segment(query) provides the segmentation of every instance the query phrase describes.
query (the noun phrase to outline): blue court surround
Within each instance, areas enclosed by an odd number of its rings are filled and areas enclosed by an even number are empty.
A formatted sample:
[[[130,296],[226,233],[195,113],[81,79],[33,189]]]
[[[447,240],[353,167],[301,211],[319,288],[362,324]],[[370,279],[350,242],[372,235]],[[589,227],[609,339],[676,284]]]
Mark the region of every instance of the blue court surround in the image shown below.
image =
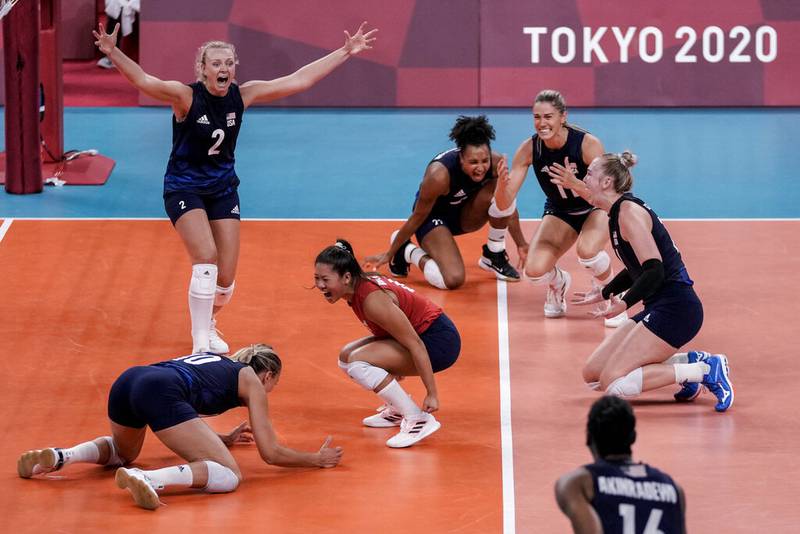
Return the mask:
[[[533,131],[530,109],[278,109],[252,108],[246,112],[236,150],[243,218],[279,218],[404,219],[409,214],[413,197],[428,161],[438,152],[452,147],[447,135],[458,114],[486,114],[498,133],[493,148],[512,157],[519,143]],[[800,108],[696,109],[635,109],[574,109],[569,114],[570,121],[596,134],[609,152],[631,148],[641,159],[634,169],[635,191],[664,218],[800,218],[800,185],[792,158],[800,132]],[[0,217],[26,218],[65,217],[130,218],[165,218],[162,200],[162,179],[171,144],[170,110],[166,108],[67,108],[64,115],[66,149],[95,148],[118,162],[105,186],[46,187],[44,194],[19,196],[0,192]],[[518,199],[522,218],[540,218],[544,198],[531,171]]]

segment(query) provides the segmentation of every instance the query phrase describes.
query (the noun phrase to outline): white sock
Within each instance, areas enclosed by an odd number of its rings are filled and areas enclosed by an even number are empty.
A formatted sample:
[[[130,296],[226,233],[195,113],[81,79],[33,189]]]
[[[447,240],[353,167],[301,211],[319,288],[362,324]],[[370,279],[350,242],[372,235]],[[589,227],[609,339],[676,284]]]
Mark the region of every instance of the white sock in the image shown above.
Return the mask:
[[[702,382],[704,373],[705,375],[708,371],[709,367],[707,364],[700,362],[691,364],[685,363],[680,363],[674,364],[676,383],[681,384],[685,382],[696,383]]]
[[[420,414],[421,410],[412,399],[405,391],[396,380],[393,380],[377,393],[385,402],[405,417],[410,416],[414,416]]]
[[[490,251],[497,253],[505,250],[505,237],[507,232],[507,228],[495,228],[490,225],[488,235],[487,246]]]
[[[92,441],[82,443],[71,448],[66,448],[60,449],[64,457],[63,465],[68,465],[72,463],[98,463],[100,452],[98,446]]]
[[[189,287],[188,296],[193,344],[193,351],[209,349],[209,331],[212,318],[218,272],[217,266],[212,264],[195,264],[192,268],[192,276]]]
[[[427,255],[425,251],[419,247],[409,243],[406,247],[404,254],[406,261],[418,267],[421,259]]]
[[[153,482],[156,486],[161,488],[169,486],[174,486],[191,487],[193,480],[193,475],[190,467],[187,463],[182,465],[173,466],[155,470],[143,471]]]
[[[672,356],[662,363],[669,364],[688,364],[688,353],[685,352],[681,353],[677,353]]]

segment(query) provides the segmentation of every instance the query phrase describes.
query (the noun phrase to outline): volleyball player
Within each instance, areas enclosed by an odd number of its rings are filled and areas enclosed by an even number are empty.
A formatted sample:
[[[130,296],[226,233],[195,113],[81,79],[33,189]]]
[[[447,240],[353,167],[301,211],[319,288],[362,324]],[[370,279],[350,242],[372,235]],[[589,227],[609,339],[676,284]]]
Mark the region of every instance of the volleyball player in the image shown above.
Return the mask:
[[[441,425],[432,414],[439,409],[439,398],[434,374],[448,368],[454,364],[460,353],[461,342],[458,330],[441,308],[410,288],[393,279],[363,272],[349,243],[340,238],[336,243],[320,252],[315,261],[315,285],[330,304],[342,299],[347,302],[357,317],[370,331],[372,335],[352,341],[340,350],[339,367],[360,386],[377,394],[385,403],[376,414],[363,419],[363,424],[370,427],[389,427],[400,426],[400,432],[385,442],[389,447],[400,448],[411,446],[439,429]],[[427,393],[420,408],[404,390],[397,380],[406,376],[420,376]]]
[[[290,467],[335,467],[340,461],[343,449],[330,447],[330,435],[317,452],[298,451],[279,444],[269,417],[267,397],[280,380],[282,361],[269,345],[257,344],[239,350],[231,358],[210,353],[194,354],[147,366],[131,367],[116,379],[109,392],[108,406],[111,434],[67,448],[46,448],[25,452],[18,460],[18,475],[23,478],[47,474],[74,463],[93,463],[106,466],[120,466],[116,472],[116,483],[122,489],[128,489],[139,506],[153,510],[160,506],[159,493],[166,488],[195,488],[210,493],[233,492],[242,480],[242,474],[228,448],[235,443],[254,441],[262,459],[269,464]],[[152,470],[124,467],[138,458],[148,425],[159,440],[188,463]],[[216,415],[239,406],[247,406],[250,423],[243,423],[228,434],[218,435],[201,419],[201,415]]]
[[[376,29],[364,33],[366,23],[362,23],[352,36],[345,30],[345,41],[342,47],[286,76],[269,81],[253,80],[240,85],[235,81],[238,58],[233,44],[212,40],[199,47],[195,64],[197,81],[189,85],[176,81],[163,81],[149,74],[116,47],[119,25],[108,35],[102,24],[94,34],[97,46],[132,85],[147,96],[169,104],[172,108],[173,145],[164,180],[164,200],[166,211],[188,252],[192,266],[188,294],[194,354],[205,351],[228,353],[228,346],[216,330],[216,314],[232,297],[240,247],[240,204],[238,194],[239,178],[234,168],[234,153],[244,110],[253,104],[268,102],[307,90],[354,55],[371,48]]]

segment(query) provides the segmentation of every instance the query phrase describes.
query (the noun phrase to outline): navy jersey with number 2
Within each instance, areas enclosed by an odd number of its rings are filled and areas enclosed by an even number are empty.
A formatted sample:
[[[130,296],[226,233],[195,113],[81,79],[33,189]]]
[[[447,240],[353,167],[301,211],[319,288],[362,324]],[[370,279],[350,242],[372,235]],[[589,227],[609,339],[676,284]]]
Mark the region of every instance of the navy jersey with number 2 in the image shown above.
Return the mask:
[[[236,142],[241,124],[244,107],[238,85],[231,84],[225,96],[217,96],[210,94],[202,82],[196,82],[190,85],[193,91],[192,104],[186,117],[179,123],[173,115],[173,145],[165,175],[164,192],[190,192],[202,195],[218,196],[231,193],[239,183],[234,167]]]

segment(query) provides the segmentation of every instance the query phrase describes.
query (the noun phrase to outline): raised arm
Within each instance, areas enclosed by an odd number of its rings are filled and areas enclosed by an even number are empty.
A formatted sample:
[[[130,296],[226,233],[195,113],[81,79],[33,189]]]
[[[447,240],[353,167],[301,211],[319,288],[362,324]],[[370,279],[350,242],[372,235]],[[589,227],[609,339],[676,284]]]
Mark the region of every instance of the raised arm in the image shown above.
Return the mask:
[[[427,391],[427,395],[423,403],[422,409],[427,412],[433,412],[439,409],[438,394],[430,359],[426,348],[406,316],[395,303],[389,294],[383,291],[374,291],[365,298],[363,308],[365,317],[380,326],[390,334],[393,338],[410,352],[417,371]]]
[[[375,269],[388,262],[402,245],[408,240],[422,224],[430,213],[437,199],[448,192],[450,185],[450,177],[447,168],[439,162],[432,162],[427,168],[419,189],[418,197],[411,215],[402,226],[387,252],[366,258],[365,262]]]
[[[527,138],[517,149],[513,158],[510,172],[506,180],[498,180],[498,184],[495,192],[495,198],[497,206],[500,210],[505,210],[510,206],[515,199],[526,177],[528,169],[532,163],[532,138]]]
[[[248,81],[240,86],[241,93],[245,108],[254,103],[264,103],[307,90],[342,64],[350,57],[370,48],[376,39],[373,35],[379,30],[373,29],[364,33],[366,22],[362,22],[355,34],[351,36],[349,32],[345,31],[345,42],[342,47],[286,76],[268,81],[258,80]]]
[[[242,369],[239,373],[239,397],[248,408],[252,432],[261,458],[269,464],[287,467],[335,467],[340,461],[342,454],[341,447],[332,448],[328,446],[331,441],[331,436],[327,437],[319,451],[314,453],[298,451],[282,445],[278,442],[269,417],[268,410],[267,397],[263,385],[254,371],[250,367]]]
[[[137,63],[127,56],[116,46],[118,32],[121,25],[117,24],[111,34],[106,33],[104,25],[100,23],[97,31],[92,32],[95,39],[95,44],[112,62],[118,70],[133,86],[146,95],[158,100],[168,103],[172,106],[176,118],[181,119],[188,113],[192,102],[192,89],[187,85],[177,81],[164,81],[146,73]]]
[[[574,534],[602,534],[603,530],[599,517],[591,504],[593,493],[591,475],[585,468],[580,468],[562,476],[557,482],[555,487],[556,499],[561,510],[569,518]]]

